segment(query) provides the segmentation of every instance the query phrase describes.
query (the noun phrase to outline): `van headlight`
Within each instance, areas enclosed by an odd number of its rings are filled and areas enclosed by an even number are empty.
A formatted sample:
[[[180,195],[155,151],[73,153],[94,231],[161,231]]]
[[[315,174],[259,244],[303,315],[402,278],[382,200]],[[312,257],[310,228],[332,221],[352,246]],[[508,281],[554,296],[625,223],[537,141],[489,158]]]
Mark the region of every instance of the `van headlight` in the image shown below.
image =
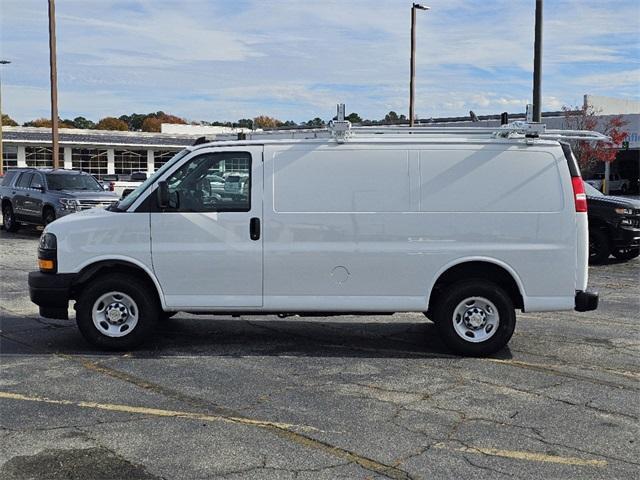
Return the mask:
[[[41,272],[54,273],[57,271],[57,239],[55,235],[51,233],[46,232],[41,235],[38,250],[38,265]]]
[[[79,204],[77,200],[75,199],[61,198],[59,201],[63,209],[63,210],[67,210],[73,212],[78,210]]]

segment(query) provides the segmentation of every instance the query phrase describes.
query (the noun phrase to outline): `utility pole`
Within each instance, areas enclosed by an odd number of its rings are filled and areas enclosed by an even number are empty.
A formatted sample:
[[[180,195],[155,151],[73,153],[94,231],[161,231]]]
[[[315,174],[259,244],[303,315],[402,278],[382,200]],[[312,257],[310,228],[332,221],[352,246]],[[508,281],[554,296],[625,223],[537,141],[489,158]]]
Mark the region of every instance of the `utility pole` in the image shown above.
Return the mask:
[[[0,73],[0,176],[4,175],[4,165],[3,148],[2,123],[2,119],[1,86],[1,70]],[[10,64],[11,62],[7,60],[0,60],[0,66]]]
[[[416,10],[428,10],[431,8],[415,3],[413,3],[411,10],[411,49],[410,72],[410,91],[409,120],[409,124],[412,128],[414,125],[414,112],[415,90],[415,58],[416,36],[415,30],[416,22]]]
[[[533,122],[541,122],[541,107],[542,109],[541,91],[542,50],[543,22],[543,0],[536,0],[535,21],[534,57],[533,86]]]
[[[50,64],[51,104],[52,148],[53,168],[59,168],[58,126],[57,86],[57,66],[56,51],[55,0],[48,0],[49,30]]]

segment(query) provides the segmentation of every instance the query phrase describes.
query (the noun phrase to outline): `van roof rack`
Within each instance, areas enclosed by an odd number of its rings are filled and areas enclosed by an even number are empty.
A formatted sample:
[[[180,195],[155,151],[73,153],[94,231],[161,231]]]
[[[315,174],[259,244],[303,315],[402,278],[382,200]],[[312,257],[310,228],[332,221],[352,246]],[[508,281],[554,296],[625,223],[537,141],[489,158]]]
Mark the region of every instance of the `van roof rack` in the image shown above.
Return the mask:
[[[552,139],[556,140],[567,139],[573,139],[587,141],[611,141],[610,137],[594,131],[582,130],[575,130],[547,129],[545,124],[525,121],[516,121],[497,127],[430,127],[426,126],[418,127],[390,126],[376,127],[352,127],[350,122],[345,120],[344,114],[345,110],[345,104],[338,104],[338,110],[337,120],[331,121],[328,127],[333,137],[339,142],[347,141],[354,133],[380,134],[413,135],[436,134],[489,135],[494,138],[503,138]]]
[[[268,136],[283,138],[298,138],[303,139],[326,138],[333,138],[339,143],[345,143],[352,138],[383,135],[415,136],[442,135],[481,136],[488,138],[524,138],[530,145],[536,139],[561,140],[576,140],[610,142],[611,138],[596,131],[580,130],[547,129],[545,124],[525,121],[516,121],[497,127],[453,127],[423,126],[413,127],[392,125],[388,126],[352,126],[351,122],[345,119],[345,104],[337,104],[337,117],[324,128],[273,130],[246,133],[247,140]]]

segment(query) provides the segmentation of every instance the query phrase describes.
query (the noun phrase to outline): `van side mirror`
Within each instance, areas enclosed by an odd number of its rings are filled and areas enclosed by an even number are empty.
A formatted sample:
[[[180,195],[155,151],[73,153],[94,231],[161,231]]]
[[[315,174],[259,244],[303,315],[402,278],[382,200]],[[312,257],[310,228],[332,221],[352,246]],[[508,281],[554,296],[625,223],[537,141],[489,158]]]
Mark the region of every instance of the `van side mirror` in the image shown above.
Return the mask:
[[[163,209],[169,207],[169,192],[168,185],[166,181],[158,181],[158,187],[156,191],[158,207]]]

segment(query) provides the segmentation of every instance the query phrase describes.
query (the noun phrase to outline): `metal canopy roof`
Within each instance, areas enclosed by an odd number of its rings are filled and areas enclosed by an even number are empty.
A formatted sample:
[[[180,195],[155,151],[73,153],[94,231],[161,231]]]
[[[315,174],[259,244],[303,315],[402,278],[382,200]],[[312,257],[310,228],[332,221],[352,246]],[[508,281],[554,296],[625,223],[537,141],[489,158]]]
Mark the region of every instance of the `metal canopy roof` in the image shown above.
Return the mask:
[[[138,132],[112,132],[84,130],[73,132],[68,130],[59,132],[60,145],[106,146],[121,147],[132,147],[181,148],[193,144],[195,137],[182,135],[153,134]],[[3,127],[3,143],[21,144],[25,145],[34,144],[51,144],[51,129],[43,128]]]

